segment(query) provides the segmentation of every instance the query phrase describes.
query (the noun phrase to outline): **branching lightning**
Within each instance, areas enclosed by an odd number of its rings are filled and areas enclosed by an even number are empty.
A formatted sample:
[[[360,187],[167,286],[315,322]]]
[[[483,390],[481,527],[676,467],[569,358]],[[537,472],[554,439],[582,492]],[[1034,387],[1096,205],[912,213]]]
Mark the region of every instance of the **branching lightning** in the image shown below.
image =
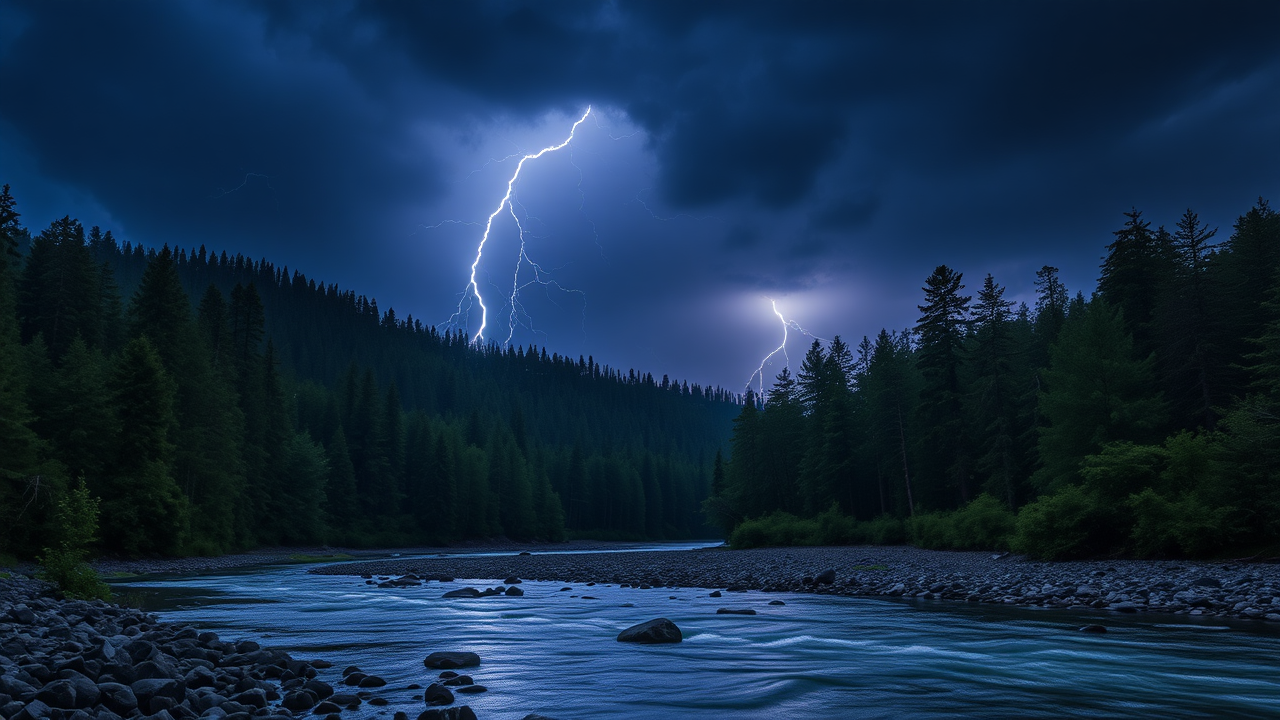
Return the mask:
[[[764,369],[766,364],[770,364],[773,357],[779,353],[783,355],[787,368],[790,362],[786,347],[790,330],[795,330],[806,336],[821,340],[799,325],[796,321],[786,319],[777,307],[776,300],[769,298],[773,312],[782,324],[783,332],[783,339],[779,346],[763,358],[757,370],[750,376],[746,385],[748,389],[759,376],[759,395],[763,397],[765,380]]]
[[[533,282],[556,287],[563,290],[554,280],[545,281],[541,278],[547,272],[529,258],[526,251],[524,227],[513,205],[512,198],[517,181],[526,162],[562,149],[571,143],[579,126],[586,121],[591,112],[589,105],[585,112],[572,126],[568,137],[558,144],[545,147],[537,152],[523,155],[507,184],[506,190],[497,207],[487,218],[470,271],[469,281],[464,290],[457,309],[447,322],[452,324],[468,310],[467,303],[473,295],[481,310],[481,323],[471,342],[477,344],[483,339],[487,323],[487,307],[481,294],[476,276],[494,221],[505,209],[515,220],[519,231],[520,247],[513,279],[508,341],[512,338],[519,313],[523,308],[518,297],[520,289]],[[524,262],[529,262],[535,273],[535,279],[520,285],[520,270]]]

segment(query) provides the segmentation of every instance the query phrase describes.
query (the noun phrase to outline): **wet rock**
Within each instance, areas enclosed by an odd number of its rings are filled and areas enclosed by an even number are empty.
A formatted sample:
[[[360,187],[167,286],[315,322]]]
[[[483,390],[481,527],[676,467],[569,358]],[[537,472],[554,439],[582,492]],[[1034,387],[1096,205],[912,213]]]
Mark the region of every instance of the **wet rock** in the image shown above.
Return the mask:
[[[1193,587],[1222,588],[1222,582],[1216,579],[1209,577],[1201,577],[1192,581],[1190,584]]]
[[[443,680],[443,685],[451,687],[470,685],[474,684],[473,678],[467,675],[456,675],[456,674],[451,677]]]
[[[373,697],[368,700],[370,705],[375,706],[385,706],[389,704],[388,700],[382,697]]]
[[[304,688],[312,692],[320,700],[326,699],[334,694],[334,688],[330,685],[322,681],[315,679],[310,679],[304,684]]]
[[[465,705],[454,708],[448,708],[430,709],[425,711],[419,715],[417,720],[476,720],[476,715],[470,707]]]
[[[438,683],[433,683],[424,690],[424,700],[427,705],[448,705],[454,703],[454,695],[448,688]]]
[[[721,591],[717,590],[716,590],[709,593],[709,597],[714,598],[718,598],[722,597],[722,595]]]
[[[33,699],[9,719],[12,720],[46,720],[54,716],[55,711],[42,701]]]
[[[369,675],[360,680],[358,687],[363,688],[370,688],[383,687],[388,683],[382,678],[377,676]]]
[[[512,586],[507,588],[504,595],[518,597],[525,595],[521,588]]]
[[[1078,629],[1079,632],[1090,633],[1106,633],[1107,629],[1105,626],[1093,624],[1083,626]]]
[[[433,652],[425,658],[424,663],[425,667],[433,669],[453,669],[478,666],[481,662],[479,657],[475,652]]]
[[[76,693],[70,682],[65,680],[59,680],[46,684],[36,695],[36,699],[55,709],[72,710],[77,708]]]
[[[331,702],[344,707],[358,706],[362,701],[357,695],[350,693],[335,693],[327,699]]]
[[[830,585],[834,583],[836,574],[834,569],[829,569],[815,576],[814,581],[817,584],[821,584]]]
[[[317,704],[313,709],[313,713],[317,715],[326,715],[334,713],[341,713],[342,707],[337,704],[327,700],[325,700]]]
[[[784,606],[786,603],[780,600],[771,600],[768,604],[772,606]]]
[[[308,710],[314,707],[317,703],[317,699],[315,695],[305,689],[301,691],[291,692],[285,695],[282,702],[283,707],[295,712]]]
[[[358,685],[369,676],[368,676],[362,672],[357,671],[346,675],[344,678],[344,684],[354,687]]]
[[[512,576],[504,579],[504,584],[507,585],[519,584],[522,582],[519,578]]]
[[[468,587],[450,591],[443,594],[442,598],[446,599],[459,598],[477,598],[482,597],[483,593],[475,588]]]
[[[718,608],[715,614],[742,615],[756,615],[757,613],[753,608]]]
[[[679,628],[671,621],[665,618],[659,618],[638,624],[623,630],[617,637],[617,642],[627,642],[643,644],[665,644],[678,643],[682,641],[682,634]]]
[[[457,688],[456,691],[461,694],[479,694],[487,691],[486,686],[475,684],[463,686]]]
[[[360,672],[360,668],[357,666],[347,666],[341,673],[342,677],[346,677],[352,673],[356,672]]]

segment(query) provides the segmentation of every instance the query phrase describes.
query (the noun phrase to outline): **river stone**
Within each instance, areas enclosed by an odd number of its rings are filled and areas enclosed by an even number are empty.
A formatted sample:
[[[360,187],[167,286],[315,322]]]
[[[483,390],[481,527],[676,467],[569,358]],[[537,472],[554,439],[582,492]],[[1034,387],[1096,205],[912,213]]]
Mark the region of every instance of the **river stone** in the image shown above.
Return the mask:
[[[358,687],[363,688],[370,688],[383,687],[388,683],[382,678],[374,675],[370,675],[360,680]]]
[[[718,598],[722,597],[722,595],[721,591],[717,590],[716,590],[709,593],[709,597],[714,598]]]
[[[331,702],[344,707],[358,705],[363,701],[356,695],[351,693],[335,693],[327,699]]]
[[[822,572],[814,578],[815,583],[830,585],[834,583],[835,579],[835,569],[829,569]]]
[[[485,686],[477,684],[472,684],[457,688],[456,691],[461,694],[476,694],[484,692],[488,690]]]
[[[1078,631],[1088,633],[1106,633],[1107,630],[1105,626],[1094,624],[1081,626]]]
[[[55,711],[42,701],[33,699],[14,715],[9,720],[46,720],[52,717]]]
[[[75,689],[68,680],[58,680],[47,684],[36,694],[36,699],[52,708],[70,710],[77,708]]]
[[[448,705],[454,702],[454,697],[452,691],[438,683],[434,683],[427,687],[424,693],[424,700],[427,705]]]
[[[137,700],[131,688],[122,684],[111,682],[105,682],[98,685],[101,704],[113,712],[123,715],[131,713],[138,705]]]
[[[340,706],[332,702],[326,700],[319,703],[313,708],[313,713],[317,715],[326,715],[334,713],[340,713],[342,709]]]
[[[476,715],[470,707],[465,705],[460,707],[450,708],[429,709],[419,715],[417,720],[477,720]]]
[[[310,679],[305,683],[304,688],[315,694],[318,699],[324,699],[328,698],[334,694],[334,688],[330,685],[317,679]]]
[[[556,720],[550,717],[535,713],[530,714],[525,716],[522,720]]]
[[[682,634],[679,628],[671,621],[665,618],[658,618],[628,628],[619,633],[616,641],[646,644],[659,644],[680,643],[682,639]]]
[[[518,578],[513,576],[505,579],[503,584],[507,585],[520,584],[522,581]]]
[[[786,603],[780,600],[771,600],[768,604],[772,606],[784,606]]]
[[[482,596],[482,592],[474,588],[468,587],[447,592],[442,595],[442,598],[446,599],[455,598],[477,598]]]
[[[718,614],[745,615],[755,615],[757,614],[755,610],[751,608],[720,608],[715,612]]]
[[[1194,587],[1201,587],[1222,588],[1222,582],[1214,578],[1206,577],[1201,577],[1191,582],[1190,585]]]
[[[507,588],[504,595],[511,596],[522,596],[525,594],[521,588],[512,586]]]
[[[178,682],[172,679],[162,678],[144,678],[135,682],[130,686],[137,700],[139,707],[148,707],[150,699],[155,696],[159,695],[173,698],[177,702],[181,702],[185,697],[185,692]]]
[[[482,662],[475,652],[434,652],[427,656],[424,661],[425,667],[433,669],[453,669],[477,666]]]
[[[443,680],[443,685],[453,687],[475,684],[472,677],[468,675],[455,675]]]

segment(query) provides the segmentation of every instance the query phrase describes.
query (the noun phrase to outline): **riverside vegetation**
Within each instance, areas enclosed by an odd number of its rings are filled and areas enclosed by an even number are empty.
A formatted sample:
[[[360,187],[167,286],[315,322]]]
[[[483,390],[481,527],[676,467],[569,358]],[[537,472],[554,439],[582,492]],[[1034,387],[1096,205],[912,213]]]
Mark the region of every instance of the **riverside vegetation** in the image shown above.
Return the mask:
[[[1143,557],[1280,556],[1280,215],[1261,199],[1235,222],[1228,240],[1214,245],[1215,233],[1189,209],[1171,230],[1152,226],[1134,209],[1109,243],[1095,294],[1071,297],[1052,266],[1037,271],[1035,308],[1004,299],[1005,289],[987,274],[974,302],[954,269],[940,265],[926,280],[919,322],[904,331],[885,330],[852,348],[838,337],[825,346],[815,340],[795,377],[785,368],[763,399],[750,392],[734,424],[731,459],[715,471],[714,493],[705,506],[736,547],[908,542],[928,548],[1009,548],[1045,560],[1121,554]]]
[[[71,581],[88,550],[121,557],[218,554],[259,546],[407,546],[499,537],[522,541],[574,538],[673,539],[710,535],[698,507],[710,490],[712,462],[739,407],[734,394],[523,347],[476,346],[460,332],[441,331],[377,306],[376,301],[262,261],[199,250],[143,249],[66,216],[33,236],[24,226],[7,185],[0,195],[0,557],[43,558]],[[65,521],[99,506],[97,533]]]

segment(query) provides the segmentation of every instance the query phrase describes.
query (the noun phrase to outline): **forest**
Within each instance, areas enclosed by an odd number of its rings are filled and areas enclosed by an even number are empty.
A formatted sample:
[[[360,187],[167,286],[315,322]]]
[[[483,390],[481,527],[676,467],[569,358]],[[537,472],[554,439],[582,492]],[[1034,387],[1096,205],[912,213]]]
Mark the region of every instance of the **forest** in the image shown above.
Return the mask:
[[[1053,266],[1036,272],[1034,308],[1005,299],[1005,288],[988,274],[970,295],[959,271],[939,265],[927,279],[915,327],[884,331],[853,346],[836,337],[827,345],[815,341],[794,376],[785,368],[762,398],[749,394],[734,424],[731,456],[704,507],[736,546],[905,542],[933,548],[1010,549],[1049,559],[1121,554],[1142,557],[1280,556],[1280,215],[1261,198],[1222,239],[1189,209],[1168,229],[1131,210],[1107,247],[1095,293],[1072,295]]]
[[[64,216],[36,234],[24,227],[16,200],[6,185],[0,196],[0,556],[35,558],[57,543],[79,546],[96,537],[95,551],[116,556],[213,554],[272,545],[403,546],[491,538],[527,541],[572,538],[675,539],[713,535],[700,511],[741,399],[731,392],[618,369],[536,348],[473,344],[466,337],[378,307],[374,300],[269,263],[221,253],[119,244],[110,233]],[[69,527],[68,517],[92,516],[97,508],[98,527]]]

